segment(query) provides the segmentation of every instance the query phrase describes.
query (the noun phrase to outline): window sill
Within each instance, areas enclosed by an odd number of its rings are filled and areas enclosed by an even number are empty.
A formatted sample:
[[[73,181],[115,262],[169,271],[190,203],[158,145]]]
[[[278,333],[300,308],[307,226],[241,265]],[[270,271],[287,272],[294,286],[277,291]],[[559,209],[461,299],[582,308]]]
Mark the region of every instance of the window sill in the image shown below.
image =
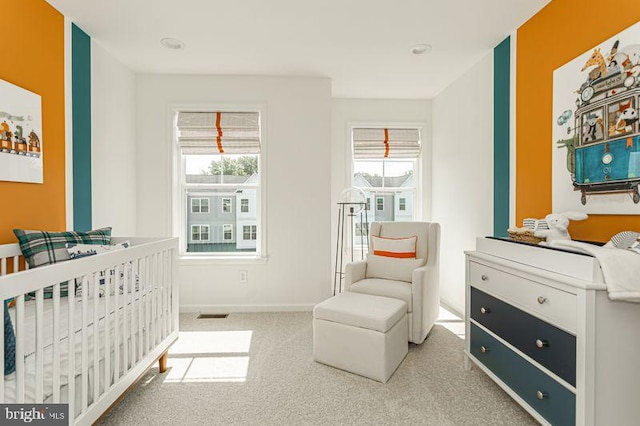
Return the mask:
[[[229,265],[252,264],[266,264],[268,259],[267,257],[246,256],[201,256],[183,255],[178,257],[178,262],[180,266],[192,266],[215,265]]]

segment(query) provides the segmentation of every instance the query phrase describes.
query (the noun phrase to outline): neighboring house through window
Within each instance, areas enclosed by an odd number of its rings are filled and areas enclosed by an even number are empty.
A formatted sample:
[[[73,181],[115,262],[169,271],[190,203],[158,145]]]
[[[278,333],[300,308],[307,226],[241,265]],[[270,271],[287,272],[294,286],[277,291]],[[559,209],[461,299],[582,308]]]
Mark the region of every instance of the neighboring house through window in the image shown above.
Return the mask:
[[[178,111],[176,122],[177,160],[179,184],[178,208],[182,212],[175,224],[181,235],[180,252],[184,253],[213,256],[247,254],[258,257],[263,250],[262,219],[263,207],[261,200],[263,165],[261,161],[262,149],[262,133],[260,123],[260,111]],[[242,239],[245,227],[249,227],[249,239]]]

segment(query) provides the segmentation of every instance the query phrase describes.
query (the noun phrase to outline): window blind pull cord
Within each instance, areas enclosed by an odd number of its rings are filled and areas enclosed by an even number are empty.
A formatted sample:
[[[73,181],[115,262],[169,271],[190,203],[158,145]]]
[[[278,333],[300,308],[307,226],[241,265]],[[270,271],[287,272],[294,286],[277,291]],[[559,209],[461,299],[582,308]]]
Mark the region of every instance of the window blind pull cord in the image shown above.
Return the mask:
[[[221,126],[221,112],[219,111],[217,112],[216,113],[216,119],[217,139],[217,144],[219,153],[224,153],[224,150],[222,144],[222,138],[223,134]]]
[[[384,158],[388,158],[389,154],[389,142],[388,144],[389,138],[389,133],[387,128],[385,128],[384,131],[384,137],[385,151]]]

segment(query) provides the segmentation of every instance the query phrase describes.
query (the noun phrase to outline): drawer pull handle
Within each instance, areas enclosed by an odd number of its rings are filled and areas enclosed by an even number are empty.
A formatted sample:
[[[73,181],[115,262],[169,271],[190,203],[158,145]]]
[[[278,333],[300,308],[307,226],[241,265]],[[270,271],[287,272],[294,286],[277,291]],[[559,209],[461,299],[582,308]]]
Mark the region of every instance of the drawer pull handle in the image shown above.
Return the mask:
[[[548,347],[548,342],[545,340],[537,339],[536,341],[536,345],[539,349],[540,348]]]
[[[548,394],[539,390],[536,393],[537,399],[542,400],[548,397]]]
[[[481,352],[484,353],[488,352],[490,350],[487,347],[483,346],[481,346],[480,349]]]
[[[483,274],[481,277],[482,282],[483,281],[487,281],[488,280],[488,276]]]
[[[487,314],[491,312],[491,310],[489,308],[481,307],[480,311],[482,315],[483,314]]]
[[[542,296],[541,296],[537,298],[538,303],[540,304],[544,304],[546,301],[547,300],[546,297]]]

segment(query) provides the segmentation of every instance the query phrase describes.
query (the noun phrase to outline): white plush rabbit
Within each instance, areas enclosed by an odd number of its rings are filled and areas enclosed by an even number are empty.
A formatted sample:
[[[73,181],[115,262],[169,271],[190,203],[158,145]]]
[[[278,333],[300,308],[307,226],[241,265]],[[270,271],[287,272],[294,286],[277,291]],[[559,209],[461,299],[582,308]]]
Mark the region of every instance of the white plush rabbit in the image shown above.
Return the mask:
[[[563,213],[556,213],[548,214],[545,218],[549,228],[548,230],[536,230],[534,235],[538,237],[545,237],[547,242],[555,240],[570,240],[571,238],[567,230],[570,222],[570,220],[583,220],[588,218],[587,214],[580,212],[565,212]]]

